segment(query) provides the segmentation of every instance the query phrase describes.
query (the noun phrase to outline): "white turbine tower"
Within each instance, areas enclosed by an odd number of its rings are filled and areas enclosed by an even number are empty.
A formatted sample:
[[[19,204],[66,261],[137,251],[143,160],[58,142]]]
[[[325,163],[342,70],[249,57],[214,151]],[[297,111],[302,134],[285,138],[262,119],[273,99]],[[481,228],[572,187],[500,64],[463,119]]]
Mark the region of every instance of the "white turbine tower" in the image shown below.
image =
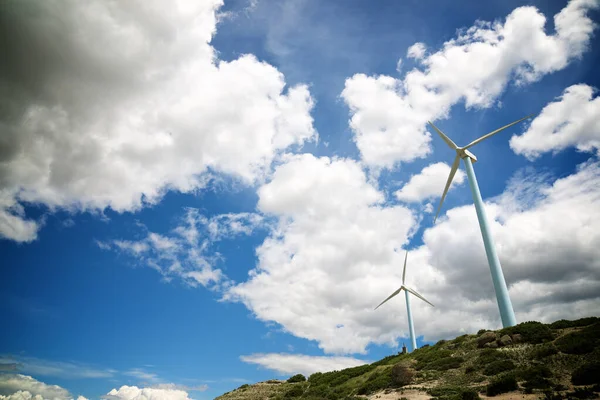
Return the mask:
[[[499,259],[492,241],[491,235],[483,205],[483,201],[479,189],[472,163],[478,160],[468,149],[473,146],[490,137],[532,116],[530,115],[482,136],[463,147],[459,147],[447,136],[436,127],[433,123],[429,123],[452,150],[456,150],[456,155],[443,193],[434,220],[434,224],[438,216],[445,198],[458,167],[461,159],[464,161],[480,227],[494,287],[502,321],[503,327],[513,326],[516,324],[516,320],[501,267]]]
[[[406,273],[407,259],[408,252],[407,250],[405,257],[403,273],[402,278],[402,284],[400,288],[393,293],[375,308],[375,310],[392,298],[398,294],[403,290],[405,291],[405,296],[407,309],[409,329],[411,342],[412,346],[412,351],[416,350],[416,341],[413,323],[410,301],[409,292],[432,306],[434,305],[431,303],[413,289],[405,286],[405,277]]]

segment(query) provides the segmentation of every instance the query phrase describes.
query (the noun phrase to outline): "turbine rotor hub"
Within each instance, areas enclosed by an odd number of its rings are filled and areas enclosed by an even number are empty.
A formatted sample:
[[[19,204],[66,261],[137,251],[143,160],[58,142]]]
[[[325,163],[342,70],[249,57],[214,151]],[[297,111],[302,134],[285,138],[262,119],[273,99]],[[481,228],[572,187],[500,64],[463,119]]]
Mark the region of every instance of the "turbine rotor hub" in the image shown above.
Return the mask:
[[[471,152],[468,149],[460,147],[456,149],[457,153],[461,159],[467,158],[467,157],[471,159],[473,163],[474,162],[477,162],[477,157]]]

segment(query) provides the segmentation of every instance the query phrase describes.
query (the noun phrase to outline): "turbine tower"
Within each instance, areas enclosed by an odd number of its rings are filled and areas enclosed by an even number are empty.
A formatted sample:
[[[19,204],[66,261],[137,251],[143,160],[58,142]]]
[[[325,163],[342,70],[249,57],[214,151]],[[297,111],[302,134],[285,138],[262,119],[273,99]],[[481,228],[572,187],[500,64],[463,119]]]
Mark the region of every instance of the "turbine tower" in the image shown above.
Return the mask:
[[[398,294],[403,290],[405,291],[405,295],[407,310],[409,328],[410,336],[412,347],[413,352],[416,348],[416,341],[413,322],[410,302],[409,293],[414,295],[432,306],[434,305],[431,303],[413,289],[405,286],[405,276],[406,272],[407,260],[408,251],[407,250],[405,257],[403,273],[402,278],[402,284],[400,288],[393,293],[375,308],[375,310],[392,298]]]
[[[433,123],[428,122],[444,141],[452,150],[456,151],[456,155],[443,193],[434,220],[434,224],[438,216],[447,193],[460,163],[460,158],[464,162],[474,202],[492,278],[503,327],[507,327],[516,325],[516,320],[506,284],[499,260],[492,239],[480,192],[473,167],[472,163],[478,160],[468,149],[486,139],[532,116],[530,115],[516,121],[480,137],[463,147],[458,147],[452,140],[436,127]]]

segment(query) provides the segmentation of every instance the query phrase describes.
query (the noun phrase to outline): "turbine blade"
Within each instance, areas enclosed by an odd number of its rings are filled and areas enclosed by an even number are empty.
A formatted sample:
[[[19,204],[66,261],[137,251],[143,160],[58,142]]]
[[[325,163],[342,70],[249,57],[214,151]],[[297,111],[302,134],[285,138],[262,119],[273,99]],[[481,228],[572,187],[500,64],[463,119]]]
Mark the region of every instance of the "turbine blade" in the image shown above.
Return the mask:
[[[403,273],[402,278],[402,285],[404,285],[405,281],[406,268],[407,264],[407,259],[408,251],[407,249],[405,257]]]
[[[452,150],[456,150],[458,147],[453,141],[440,130],[431,122],[429,120],[428,122],[431,126],[439,135],[446,143]]]
[[[512,126],[525,120],[526,119],[530,118],[534,115],[529,115],[509,124],[504,126],[485,135],[484,135],[465,146],[464,149],[467,149],[492,136]]]
[[[375,308],[375,310],[392,298],[397,295],[401,291],[403,287],[401,286],[400,288],[393,293],[381,303]]]
[[[418,297],[419,298],[432,306],[434,306],[432,303],[427,300],[421,295],[415,291],[415,290],[408,287],[404,286],[404,289],[409,292]]]
[[[453,163],[444,191],[439,204],[437,212],[434,218],[434,223],[436,221],[441,209],[444,200],[446,196],[452,181],[454,177],[459,166],[460,160],[460,158],[458,154],[457,154]]]

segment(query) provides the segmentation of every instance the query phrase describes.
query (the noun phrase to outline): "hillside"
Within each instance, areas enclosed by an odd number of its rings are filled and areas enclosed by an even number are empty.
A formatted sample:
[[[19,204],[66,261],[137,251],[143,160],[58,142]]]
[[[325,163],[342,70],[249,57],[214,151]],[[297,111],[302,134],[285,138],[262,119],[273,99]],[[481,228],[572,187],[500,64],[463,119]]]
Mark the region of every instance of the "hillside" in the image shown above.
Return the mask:
[[[326,373],[315,373],[306,379],[299,374],[286,381],[273,380],[250,385],[245,385],[216,398],[222,400],[344,399],[400,399],[415,400],[436,399],[443,400],[488,398],[501,399],[600,399],[600,318],[591,317],[573,321],[562,320],[549,324],[527,322],[497,331],[481,331],[473,335],[464,335],[448,341],[442,340],[432,346],[425,346],[410,354],[392,355],[372,364]]]

